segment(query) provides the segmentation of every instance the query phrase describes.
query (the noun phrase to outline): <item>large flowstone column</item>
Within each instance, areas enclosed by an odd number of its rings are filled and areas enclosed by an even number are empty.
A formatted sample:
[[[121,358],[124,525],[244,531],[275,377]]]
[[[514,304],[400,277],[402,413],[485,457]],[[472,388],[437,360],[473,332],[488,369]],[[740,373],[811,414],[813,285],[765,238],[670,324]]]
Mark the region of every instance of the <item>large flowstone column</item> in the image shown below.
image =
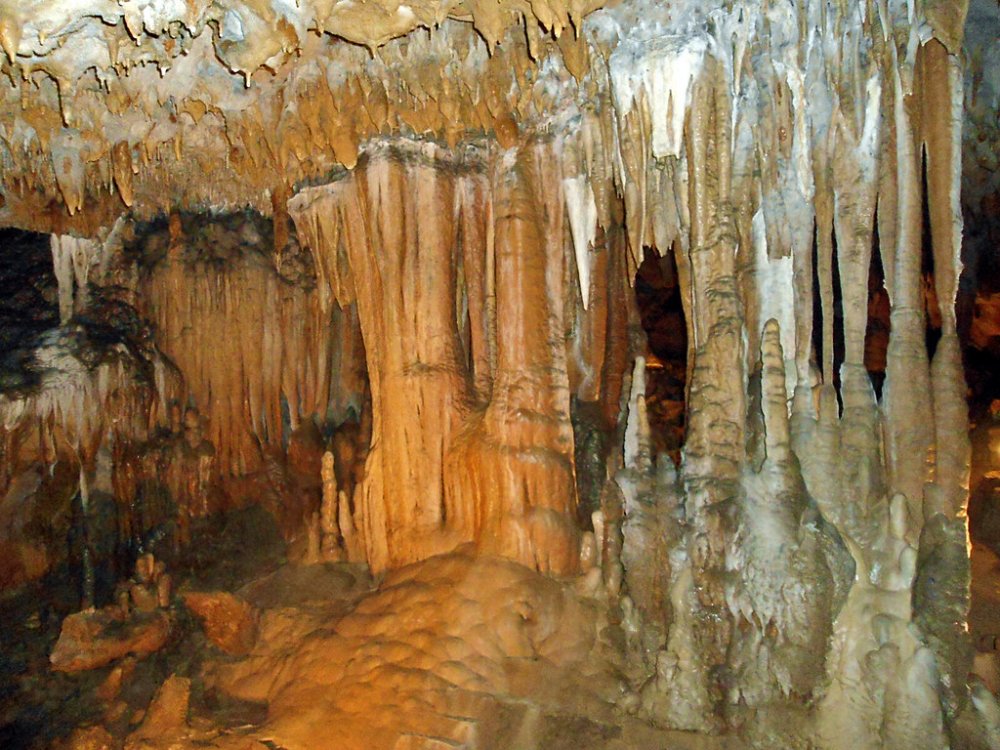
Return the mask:
[[[561,193],[546,191],[538,173],[549,168],[530,145],[491,160],[487,151],[455,154],[433,144],[401,141],[370,153],[347,178],[324,187],[305,190],[290,203],[290,211],[340,304],[356,301],[366,348],[373,407],[373,435],[364,478],[355,493],[351,518],[339,521],[358,530],[365,560],[376,570],[402,565],[472,542],[484,553],[503,555],[544,571],[570,574],[577,566],[576,495],[565,344],[561,338],[565,272]]]

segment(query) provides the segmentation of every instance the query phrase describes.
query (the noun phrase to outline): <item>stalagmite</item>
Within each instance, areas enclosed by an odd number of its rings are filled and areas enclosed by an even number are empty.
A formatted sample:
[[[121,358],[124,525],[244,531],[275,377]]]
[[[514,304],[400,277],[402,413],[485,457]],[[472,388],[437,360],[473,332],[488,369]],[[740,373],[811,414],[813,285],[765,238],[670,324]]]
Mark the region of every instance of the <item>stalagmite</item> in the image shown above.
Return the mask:
[[[338,538],[342,533],[340,529],[350,521],[346,517],[342,523],[338,518],[339,508],[339,495],[333,454],[328,451],[323,454],[322,463],[322,497],[320,515],[320,527],[322,531],[322,544],[321,548],[322,558],[326,561],[339,561],[341,554],[340,544]],[[344,538],[351,536],[349,531]]]

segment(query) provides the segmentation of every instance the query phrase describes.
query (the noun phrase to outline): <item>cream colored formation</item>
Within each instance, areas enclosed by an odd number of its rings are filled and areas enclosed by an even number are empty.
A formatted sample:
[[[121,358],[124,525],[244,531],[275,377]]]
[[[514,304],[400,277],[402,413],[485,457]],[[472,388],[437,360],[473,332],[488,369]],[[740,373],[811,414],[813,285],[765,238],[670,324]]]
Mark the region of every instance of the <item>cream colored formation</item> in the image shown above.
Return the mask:
[[[242,469],[247,421],[274,439],[282,395],[296,394],[292,420],[320,411],[331,385],[331,315],[357,316],[370,380],[373,434],[363,478],[348,498],[327,459],[309,559],[365,561],[375,572],[397,568],[467,544],[556,575],[578,574],[593,542],[579,531],[572,409],[593,403],[624,446],[610,454],[596,527],[602,582],[597,588],[627,632],[631,685],[621,704],[664,726],[709,731],[739,727],[751,745],[890,748],[999,747],[994,702],[968,688],[967,429],[955,305],[961,237],[962,2],[645,3],[477,2],[72,2],[6,3],[0,14],[8,86],[0,96],[1,221],[71,235],[105,237],[118,216],[146,217],[175,208],[253,208],[273,216],[280,239],[289,217],[314,259],[317,289],[281,297],[281,326],[269,325],[270,304],[243,297],[253,280],[165,274],[149,287],[163,344],[195,391],[231,394],[212,424],[224,464]],[[688,425],[681,467],[651,455],[639,359],[619,418],[631,357],[628,283],[646,247],[675,255],[688,329]],[[878,401],[864,367],[868,273],[877,246],[891,307],[887,378]],[[942,335],[931,358],[925,343],[921,228],[927,204]],[[170,336],[196,336],[201,321],[245,320],[231,352],[251,376],[215,360],[208,340],[171,343]],[[53,240],[64,311],[72,308],[73,239]],[[285,698],[276,721],[305,731]],[[278,329],[293,342],[291,355],[271,338]]]

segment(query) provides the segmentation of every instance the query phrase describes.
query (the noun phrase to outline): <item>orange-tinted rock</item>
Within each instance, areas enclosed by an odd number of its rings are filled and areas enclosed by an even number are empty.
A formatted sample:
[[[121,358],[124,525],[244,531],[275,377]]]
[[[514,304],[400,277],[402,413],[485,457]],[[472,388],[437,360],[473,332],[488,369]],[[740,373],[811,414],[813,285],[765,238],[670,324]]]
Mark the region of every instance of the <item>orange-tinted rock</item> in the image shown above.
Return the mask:
[[[556,581],[507,560],[450,553],[390,572],[378,590],[362,598],[331,630],[296,609],[269,610],[262,616],[260,641],[251,658],[218,667],[216,688],[244,700],[268,700],[268,722],[252,734],[282,747],[348,750],[392,750],[396,748],[549,747],[514,737],[517,729],[485,723],[496,696],[540,703],[556,711],[578,711],[591,717],[609,711],[606,697],[618,691],[618,681],[604,667],[597,635],[597,609]]]
[[[135,575],[137,580],[141,583],[147,583],[153,580],[156,572],[156,560],[152,554],[148,553],[139,557],[136,562],[135,569]]]
[[[50,662],[54,671],[71,672],[84,671],[105,665],[128,654],[144,656],[157,651],[166,643],[171,631],[171,621],[165,613],[159,612],[147,617],[138,617],[123,623],[118,606],[100,610],[88,610],[68,616],[63,622],[60,636],[50,656]]]
[[[101,700],[109,703],[118,697],[124,684],[134,671],[135,661],[131,659],[126,659],[111,669],[104,681],[98,689],[97,696]]]
[[[172,675],[165,680],[156,693],[143,718],[141,727],[130,737],[129,745],[136,737],[154,737],[172,732],[186,725],[190,696],[190,679]]]
[[[119,699],[109,704],[103,714],[103,720],[106,725],[110,726],[118,722],[123,721],[123,719],[130,710],[128,703]]]
[[[1000,339],[1000,293],[990,295],[982,295],[976,298],[973,318],[969,333],[969,340],[972,346],[981,349],[988,349],[997,347],[997,343]]]
[[[111,734],[101,726],[93,726],[74,730],[70,735],[53,746],[53,750],[115,750],[118,746]]]
[[[149,613],[155,611],[159,605],[157,591],[154,587],[138,583],[134,583],[130,588],[130,597],[132,605],[138,612]]]
[[[156,592],[158,606],[162,608],[169,607],[172,593],[172,576],[169,574],[161,574],[157,581]]]
[[[288,467],[298,479],[314,484],[319,482],[322,455],[324,451],[323,438],[313,420],[307,419],[290,435],[287,453]]]
[[[255,609],[240,598],[225,592],[188,592],[181,595],[185,604],[200,620],[207,638],[225,653],[236,656],[247,654],[253,647],[257,634],[257,621]]]
[[[0,555],[0,589],[8,589],[28,581],[35,580],[44,575],[50,565],[49,554],[45,548],[28,542],[7,543],[5,539],[3,551]]]

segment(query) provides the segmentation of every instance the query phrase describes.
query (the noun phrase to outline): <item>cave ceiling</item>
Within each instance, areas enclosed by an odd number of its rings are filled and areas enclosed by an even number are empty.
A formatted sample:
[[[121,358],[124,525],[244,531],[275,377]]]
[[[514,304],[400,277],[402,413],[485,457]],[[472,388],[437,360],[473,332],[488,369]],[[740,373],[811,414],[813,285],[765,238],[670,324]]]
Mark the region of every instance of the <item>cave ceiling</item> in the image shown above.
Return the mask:
[[[2,222],[88,233],[128,207],[156,212],[171,204],[223,207],[250,203],[267,212],[266,195],[281,184],[320,178],[339,166],[354,167],[360,141],[380,133],[432,134],[454,143],[468,132],[495,133],[503,143],[516,139],[519,125],[551,108],[550,100],[573,72],[582,77],[588,68],[581,32],[583,17],[603,5],[601,0],[418,2],[332,0],[229,2],[151,0],[94,2],[41,0],[0,4],[0,39],[4,52],[0,120],[5,208]],[[548,57],[557,57],[544,76],[539,73]]]
[[[125,212],[147,217],[175,208],[226,210],[250,206],[266,214],[302,186],[322,182],[355,165],[368,140],[396,134],[438,139],[450,145],[483,137],[505,149],[529,136],[582,132],[580,122],[597,113],[605,133],[633,107],[661,109],[649,143],[654,158],[679,155],[685,93],[707,50],[729,68],[725,73],[735,94],[765,68],[787,89],[770,91],[766,80],[748,94],[778,98],[775,117],[795,120],[779,103],[784,94],[799,95],[813,58],[825,58],[835,103],[854,123],[863,123],[867,85],[883,53],[858,44],[850,29],[878,22],[892,32],[903,68],[915,46],[937,37],[950,51],[958,47],[965,5],[935,1],[807,3],[766,7],[759,2],[662,3],[590,0],[466,0],[458,2],[375,0],[228,0],[6,0],[0,4],[0,158],[0,225],[87,236],[101,233]],[[761,55],[783,61],[777,66],[759,66]],[[825,30],[823,40],[806,28]],[[672,68],[652,63],[672,59]],[[616,138],[604,137],[605,152]],[[784,71],[791,60],[800,70]]]

